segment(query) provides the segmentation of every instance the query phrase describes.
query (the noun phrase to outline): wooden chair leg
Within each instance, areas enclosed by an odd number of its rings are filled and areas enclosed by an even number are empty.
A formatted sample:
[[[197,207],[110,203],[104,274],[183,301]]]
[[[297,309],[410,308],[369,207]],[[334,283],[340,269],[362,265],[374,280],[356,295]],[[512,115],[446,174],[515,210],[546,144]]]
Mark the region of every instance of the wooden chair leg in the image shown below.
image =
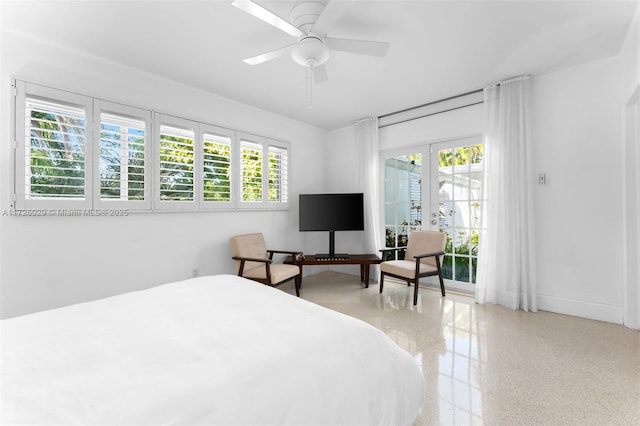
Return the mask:
[[[383,292],[384,278],[384,273],[381,272],[380,275],[379,289],[379,293],[381,293]]]
[[[418,279],[416,279],[415,284],[414,294],[413,303],[414,306],[417,305],[418,293],[418,289],[419,285],[418,283]]]
[[[439,276],[439,280],[441,289],[441,293],[444,298],[445,296],[445,289],[442,274],[440,270],[438,276]]]
[[[297,276],[296,276],[294,280],[295,282],[296,297],[300,297],[301,279],[301,274]]]
[[[435,257],[439,280],[441,289],[441,293],[444,298],[445,296],[445,291],[443,279],[442,274],[442,268],[440,260],[441,259],[437,256]]]

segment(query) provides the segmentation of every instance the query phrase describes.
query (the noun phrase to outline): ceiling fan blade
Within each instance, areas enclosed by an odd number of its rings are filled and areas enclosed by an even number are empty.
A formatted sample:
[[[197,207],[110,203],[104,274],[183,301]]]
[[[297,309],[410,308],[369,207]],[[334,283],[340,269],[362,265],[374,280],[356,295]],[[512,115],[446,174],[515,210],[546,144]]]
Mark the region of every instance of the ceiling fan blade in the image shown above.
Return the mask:
[[[325,38],[325,44],[332,50],[342,51],[347,52],[366,55],[377,56],[381,57],[385,55],[391,43],[383,42],[357,40],[337,38]]]
[[[325,37],[329,31],[333,28],[334,24],[340,20],[349,10],[355,2],[352,0],[335,0],[328,3],[316,22],[311,29],[311,33],[321,37]]]
[[[297,44],[293,44],[284,47],[249,58],[243,59],[243,63],[244,62],[250,65],[255,65],[263,63],[277,58],[287,54],[291,51],[291,49]]]
[[[258,18],[295,37],[301,37],[305,34],[300,30],[287,21],[260,5],[250,0],[233,0],[232,5]]]
[[[319,65],[321,66],[317,66],[313,67],[313,79],[316,84],[319,84],[324,83],[328,81],[328,77],[326,69],[327,68],[323,65]]]

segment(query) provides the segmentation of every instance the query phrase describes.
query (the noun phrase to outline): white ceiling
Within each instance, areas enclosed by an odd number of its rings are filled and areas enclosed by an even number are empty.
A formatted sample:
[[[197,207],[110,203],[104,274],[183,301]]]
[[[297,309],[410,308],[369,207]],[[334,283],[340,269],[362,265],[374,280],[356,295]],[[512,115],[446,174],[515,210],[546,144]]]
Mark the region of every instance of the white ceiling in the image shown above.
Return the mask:
[[[305,69],[286,56],[257,66],[246,65],[241,59],[294,43],[294,38],[232,6],[230,0],[188,1],[4,1],[2,5],[2,30],[38,38],[143,70],[325,129],[339,128],[364,117],[381,115],[479,88],[496,81],[522,74],[538,75],[618,54],[637,5],[637,0],[581,1],[400,1],[356,1],[351,9],[329,32],[328,36],[391,42],[391,47],[384,59],[334,51],[326,66],[330,81],[313,87],[313,109],[308,109],[305,102]],[[287,17],[294,1],[257,1],[282,17]]]

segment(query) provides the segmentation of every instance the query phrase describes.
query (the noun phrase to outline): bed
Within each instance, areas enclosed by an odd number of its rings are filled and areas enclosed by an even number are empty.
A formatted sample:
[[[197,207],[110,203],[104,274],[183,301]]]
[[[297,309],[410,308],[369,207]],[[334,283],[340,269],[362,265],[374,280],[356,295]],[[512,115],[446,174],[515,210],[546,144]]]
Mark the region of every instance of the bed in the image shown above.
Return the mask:
[[[1,321],[1,424],[118,425],[180,424],[185,425],[263,425],[280,424],[303,425],[410,425],[419,412],[423,399],[424,379],[416,360],[379,330],[359,320],[322,307],[273,288],[232,275],[219,275],[186,280],[139,291]]]

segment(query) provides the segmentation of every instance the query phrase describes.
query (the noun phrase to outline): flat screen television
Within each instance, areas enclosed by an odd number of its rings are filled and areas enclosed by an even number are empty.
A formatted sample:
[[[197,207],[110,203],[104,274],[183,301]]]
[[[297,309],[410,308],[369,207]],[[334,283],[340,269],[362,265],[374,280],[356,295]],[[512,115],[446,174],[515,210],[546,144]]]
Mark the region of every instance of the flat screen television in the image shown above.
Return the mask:
[[[299,194],[299,230],[303,232],[314,231],[329,231],[329,254],[317,254],[316,256],[339,257],[347,257],[347,254],[335,254],[335,231],[364,231],[364,212],[363,193],[327,193],[323,194]]]

